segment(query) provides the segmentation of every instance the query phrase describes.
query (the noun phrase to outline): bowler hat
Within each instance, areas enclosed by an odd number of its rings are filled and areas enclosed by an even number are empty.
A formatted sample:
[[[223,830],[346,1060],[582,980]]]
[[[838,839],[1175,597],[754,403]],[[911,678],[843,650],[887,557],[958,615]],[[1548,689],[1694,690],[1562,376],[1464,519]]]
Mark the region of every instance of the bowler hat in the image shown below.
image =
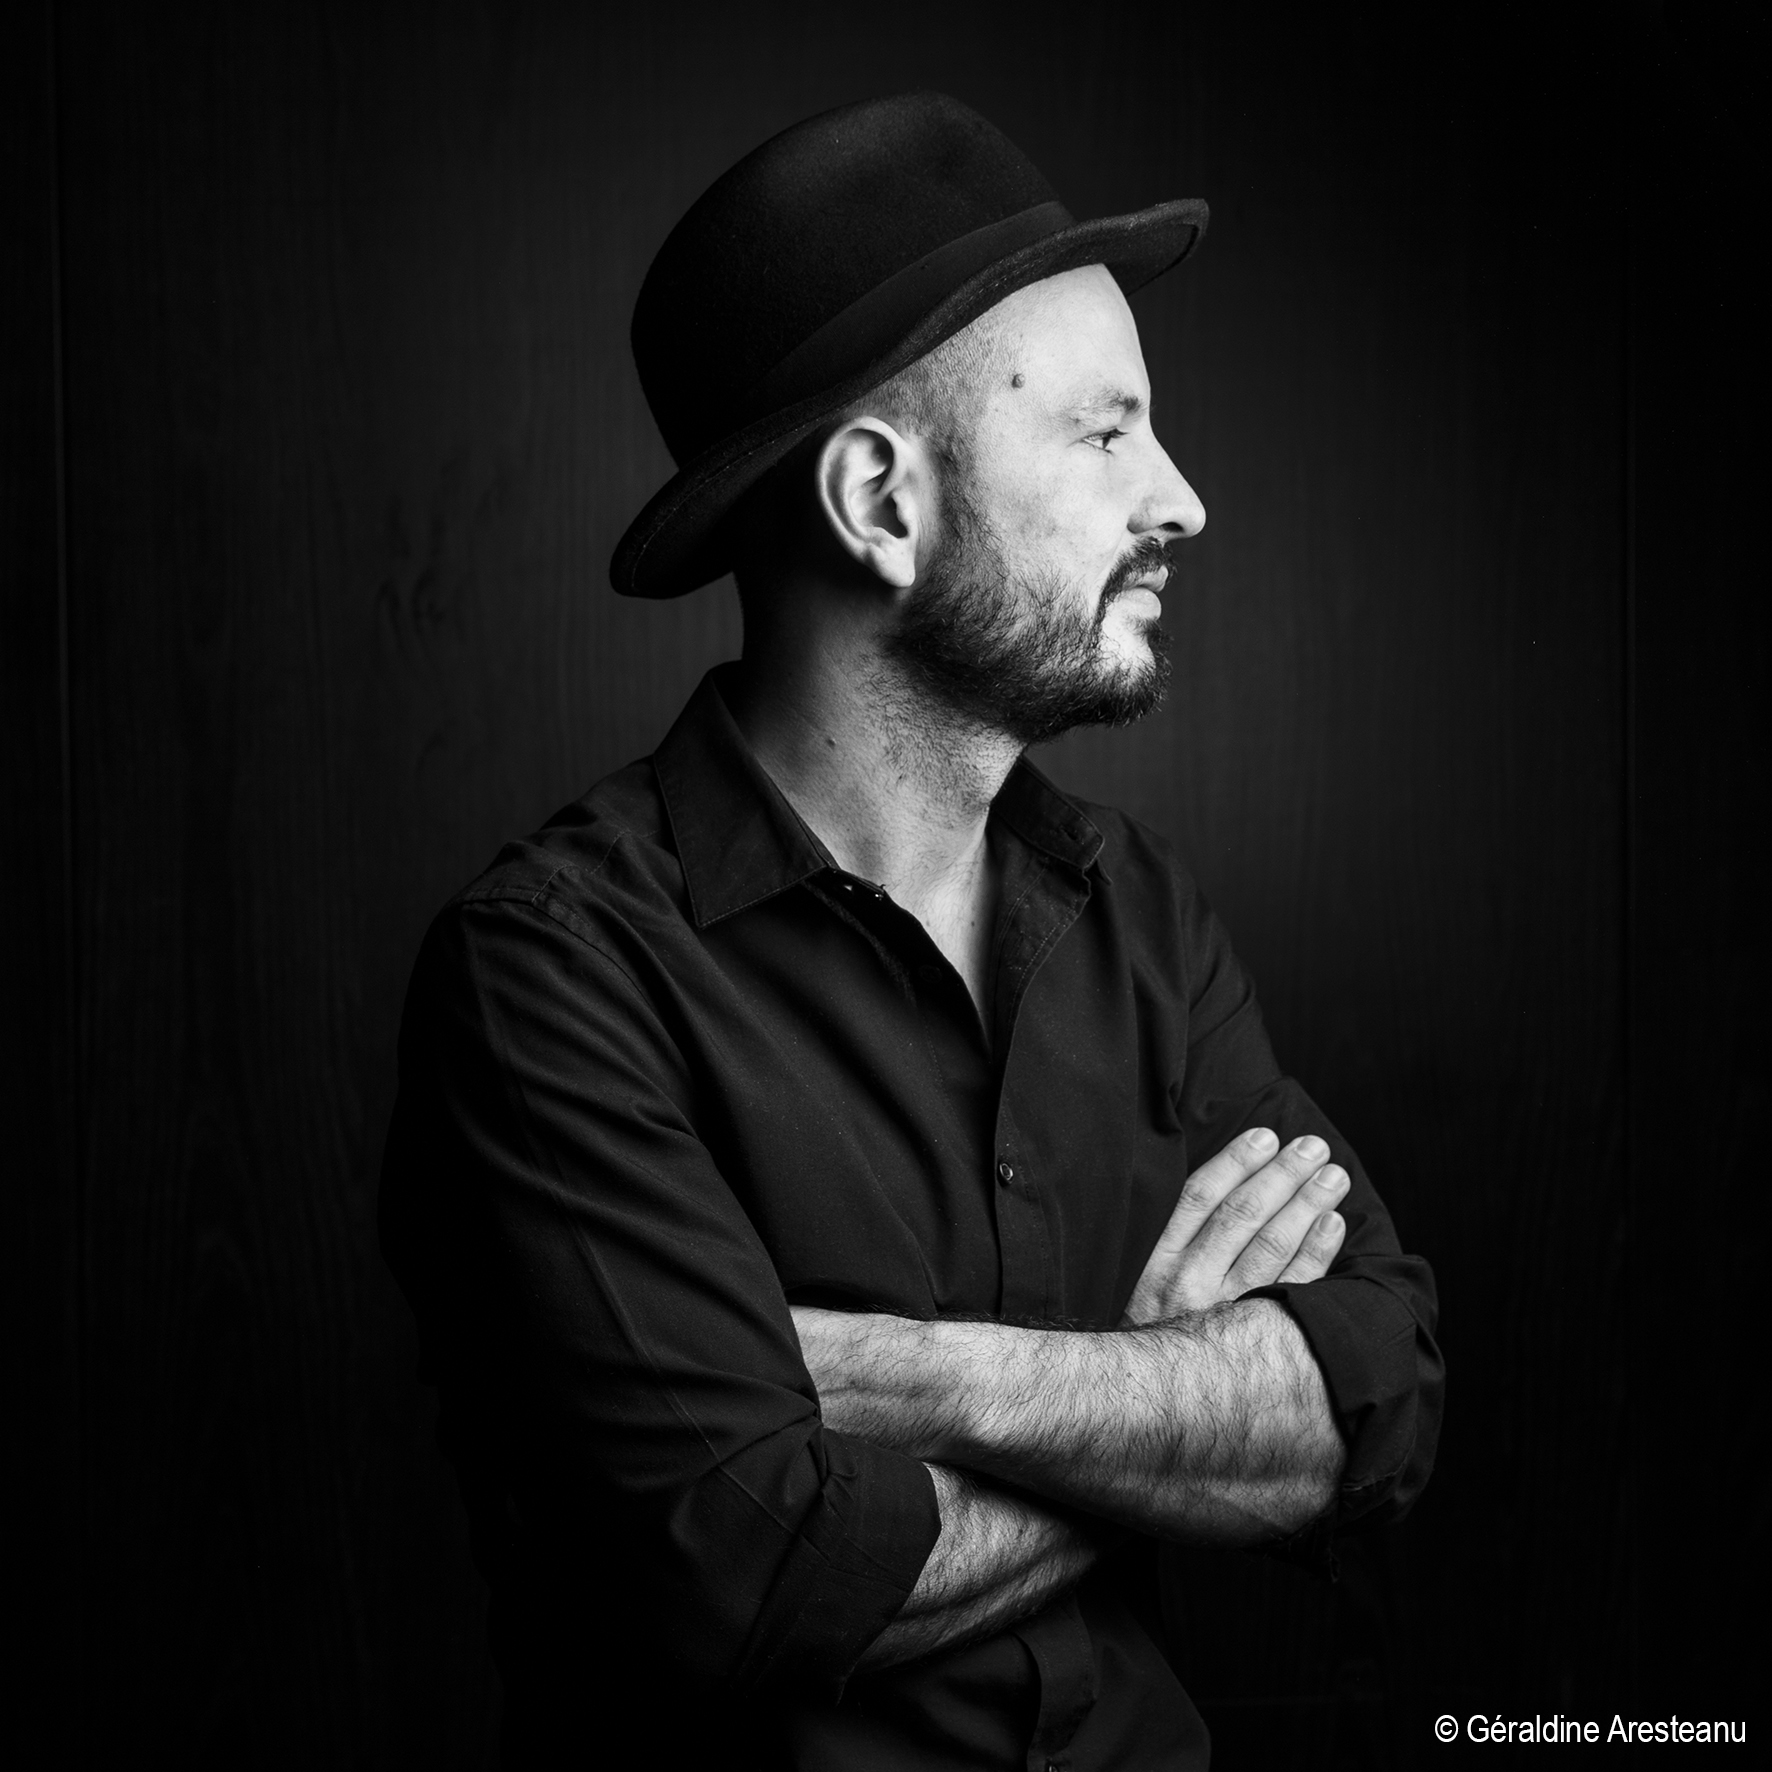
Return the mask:
[[[631,337],[643,390],[679,471],[632,523],[612,557],[611,580],[623,595],[679,596],[723,574],[731,565],[723,522],[743,494],[816,428],[1023,286],[1081,265],[1103,263],[1128,293],[1188,256],[1204,232],[1209,211],[1203,201],[1175,200],[1127,214],[1077,223],[1030,161],[984,118],[943,93],[915,93],[848,105],[796,124],[751,152],[709,187],[672,230],[651,265],[636,303]]]

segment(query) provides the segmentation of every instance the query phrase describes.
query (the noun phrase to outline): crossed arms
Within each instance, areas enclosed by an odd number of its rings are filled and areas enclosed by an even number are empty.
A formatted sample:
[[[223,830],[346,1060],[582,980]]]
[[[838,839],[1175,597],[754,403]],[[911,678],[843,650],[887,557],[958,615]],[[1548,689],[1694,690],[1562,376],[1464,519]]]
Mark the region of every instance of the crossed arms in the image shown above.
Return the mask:
[[[1198,1544],[1247,1545],[1287,1537],[1332,1507],[1346,1456],[1320,1369],[1296,1323],[1277,1301],[1242,1296],[1258,1286],[1320,1279],[1336,1256],[1346,1228],[1334,1208],[1350,1184],[1321,1139],[1305,1136],[1281,1149],[1270,1131],[1248,1130],[1190,1176],[1134,1290],[1121,1330],[1107,1333],[1021,1328],[990,1322],[930,1321],[795,1308],[794,1320],[827,1426],[925,1460],[941,1508],[941,1534],[902,1610],[863,1656],[862,1668],[892,1665],[1005,1627],[1075,1584],[1119,1527]]]
[[[756,1041],[736,1101],[767,1104],[734,1135],[709,1122],[682,1050],[685,1031],[580,926],[589,910],[571,895],[541,903],[527,876],[440,919],[416,968],[382,1199],[384,1247],[414,1306],[476,1522],[534,1653],[615,1654],[639,1678],[651,1653],[698,1690],[828,1692],[851,1674],[998,1632],[1066,1590],[1118,1534],[1244,1542],[1280,1539],[1335,1502],[1338,1521],[1405,1512],[1430,1469],[1441,1387],[1427,1264],[1400,1251],[1386,1212],[1334,1131],[1273,1061],[1243,977],[1205,934],[1187,946],[1197,991],[1187,1022],[1167,1027],[1155,1074],[1188,1073],[1175,1129],[1208,1151],[1243,1124],[1322,1134],[1352,1175],[1347,1190],[1314,1144],[1259,1156],[1236,1139],[1189,1180],[1149,1257],[1117,1281],[1098,1259],[1086,1297],[1130,1296],[1118,1330],[1058,1333],[976,1322],[915,1322],[928,1291],[920,1244],[883,1188],[832,1193],[827,1169],[890,1123],[885,1081],[854,1065],[854,1050]],[[794,1291],[864,1271],[894,1317],[789,1310]],[[872,950],[856,951],[854,972],[819,984],[837,1002],[870,1002]],[[792,1104],[845,1100],[835,1136],[808,1138]],[[619,1632],[577,1603],[589,1582],[625,1596]],[[1019,1118],[1073,1160],[1024,1081]],[[670,952],[660,976],[698,978],[695,952]],[[729,1068],[742,1043],[719,1022],[708,1036]],[[1162,1133],[1170,1102],[1155,1098],[1139,1110]],[[1276,1282],[1287,1302],[1245,1296]]]

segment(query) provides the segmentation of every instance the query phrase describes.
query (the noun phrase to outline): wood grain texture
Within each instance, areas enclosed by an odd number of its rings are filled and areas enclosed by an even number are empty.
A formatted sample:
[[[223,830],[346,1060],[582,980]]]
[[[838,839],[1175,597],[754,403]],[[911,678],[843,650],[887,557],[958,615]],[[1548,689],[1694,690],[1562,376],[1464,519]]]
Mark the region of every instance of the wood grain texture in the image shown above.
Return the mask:
[[[605,577],[616,536],[670,470],[627,358],[626,319],[649,257],[681,210],[738,154],[803,114],[880,91],[937,84],[980,108],[1029,151],[1080,215],[1199,193],[1215,211],[1201,257],[1137,299],[1160,431],[1212,514],[1169,599],[1179,668],[1169,709],[1133,731],[1075,737],[1046,755],[1059,779],[1148,819],[1188,854],[1258,975],[1282,1054],[1366,1154],[1406,1235],[1440,1270],[1453,1392],[1440,1474],[1411,1525],[1355,1551],[1338,1589],[1263,1563],[1194,1558],[1172,1599],[1191,1685],[1245,1764],[1287,1763],[1301,1738],[1354,1766],[1413,1765],[1438,1709],[1612,1706],[1668,1651],[1673,1540],[1625,1475],[1656,1456],[1627,1415],[1662,1367],[1619,1353],[1642,1339],[1623,1191],[1626,518],[1624,39],[1598,7],[1538,16],[1529,58],[1485,14],[1424,38],[1410,10],[1030,5],[1002,14],[912,1],[889,32],[803,5],[652,7],[275,3],[62,6],[57,50],[67,415],[72,874],[34,877],[41,918],[71,917],[77,986],[61,1121],[80,1176],[36,1234],[80,1257],[32,1310],[77,1309],[83,1367],[57,1366],[48,1404],[81,1421],[82,1722],[88,1743],[187,1764],[489,1766],[497,1698],[459,1504],[435,1450],[409,1320],[374,1248],[373,1203],[405,973],[430,912],[508,837],[657,740],[703,670],[740,643],[730,586],[659,607],[616,600]],[[19,654],[32,832],[58,830],[60,690],[40,514],[24,524],[30,646]],[[1671,560],[1647,647],[1665,655],[1656,745],[1699,697]],[[1679,762],[1661,778],[1656,855],[1682,840]],[[1737,1055],[1725,1036],[1655,1061],[1680,1079]],[[42,378],[13,448],[42,485]],[[1703,1019],[1706,986],[1664,975],[1665,1016]],[[1694,973],[1729,964],[1716,932],[1693,938]],[[1652,1616],[1635,1566],[1663,1570]],[[1666,867],[1643,887],[1688,905]],[[1744,913],[1717,885],[1714,930]]]
[[[72,870],[65,708],[57,292],[54,68],[51,20],[47,7],[32,6],[14,21],[0,74],[0,236],[7,242],[0,291],[5,343],[0,348],[0,826],[9,838],[0,875],[0,1012],[0,1118],[5,1128],[3,1265],[0,1269],[0,1336],[7,1353],[8,1495],[13,1521],[0,1562],[9,1601],[0,1648],[8,1674],[8,1739],[45,1767],[70,1764],[60,1701],[75,1642],[80,1598],[78,1417],[80,1390],[77,1157],[72,1058]]]
[[[1756,1141],[1772,1113],[1763,815],[1768,748],[1765,684],[1772,657],[1762,516],[1771,461],[1764,416],[1772,395],[1754,243],[1740,223],[1772,197],[1759,77],[1772,50],[1772,31],[1760,10],[1736,6],[1702,12],[1645,6],[1637,18],[1635,89],[1643,209],[1679,235],[1678,251],[1645,244],[1632,254],[1634,502],[1630,1202],[1627,1285],[1639,1305],[1628,1320],[1629,1478],[1640,1497],[1630,1605],[1632,1666],[1642,1689],[1665,1707],[1694,1715],[1716,1692],[1755,1693],[1763,1684],[1758,1631],[1726,1628],[1769,1553],[1762,1447],[1769,1407],[1760,1362],[1758,1253],[1765,1239]]]

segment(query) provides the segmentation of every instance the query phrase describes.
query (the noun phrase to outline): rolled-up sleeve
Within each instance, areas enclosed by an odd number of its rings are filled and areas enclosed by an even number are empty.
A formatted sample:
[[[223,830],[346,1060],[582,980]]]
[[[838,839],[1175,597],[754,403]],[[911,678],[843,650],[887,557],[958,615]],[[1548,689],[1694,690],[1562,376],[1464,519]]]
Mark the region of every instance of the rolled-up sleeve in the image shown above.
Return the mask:
[[[463,1464],[466,1490],[497,1496],[503,1546],[477,1521],[483,1563],[511,1560],[510,1583],[544,1611],[598,1605],[659,1662],[699,1688],[825,1692],[836,1688],[911,1591],[940,1529],[933,1485],[920,1461],[824,1430],[779,1279],[740,1201],[696,1132],[696,1081],[666,1018],[610,953],[537,894],[484,894],[449,908],[433,926],[414,972],[402,1034],[400,1092],[383,1173],[383,1250],[416,1311],[424,1359],[443,1392],[446,1448]]]
[[[1315,1283],[1267,1285],[1248,1295],[1278,1299],[1298,1323],[1321,1369],[1348,1452],[1334,1525],[1401,1518],[1419,1495],[1433,1467],[1443,1403],[1444,1367],[1434,1336],[1438,1304],[1432,1272],[1424,1258],[1403,1252],[1389,1215],[1358,1157],[1321,1109],[1275,1060],[1250,977],[1236,959],[1224,930],[1202,899],[1191,906],[1189,1049],[1181,1104],[1192,1163],[1207,1159],[1248,1126],[1267,1126],[1284,1142],[1309,1133],[1322,1137],[1351,1180],[1339,1209],[1348,1229],[1331,1271]]]

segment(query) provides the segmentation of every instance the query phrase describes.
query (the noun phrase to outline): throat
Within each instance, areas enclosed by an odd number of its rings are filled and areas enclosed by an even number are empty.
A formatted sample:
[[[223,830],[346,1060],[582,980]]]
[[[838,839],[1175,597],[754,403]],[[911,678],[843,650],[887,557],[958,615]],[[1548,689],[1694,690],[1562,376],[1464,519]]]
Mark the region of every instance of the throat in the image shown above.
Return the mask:
[[[1019,743],[1000,733],[956,728],[932,707],[889,682],[874,659],[869,670],[789,681],[773,680],[747,657],[747,670],[723,688],[737,723],[763,768],[839,868],[860,880],[879,883],[898,907],[914,916],[966,985],[988,1043],[991,1022],[990,979],[1000,862],[988,822],[991,807],[1021,752]]]
[[[987,839],[979,845],[975,865],[960,876],[932,883],[928,891],[901,899],[901,904],[921,921],[932,942],[958,973],[976,1008],[982,1033],[988,1046],[992,1021],[991,975],[1000,870],[993,841]]]

